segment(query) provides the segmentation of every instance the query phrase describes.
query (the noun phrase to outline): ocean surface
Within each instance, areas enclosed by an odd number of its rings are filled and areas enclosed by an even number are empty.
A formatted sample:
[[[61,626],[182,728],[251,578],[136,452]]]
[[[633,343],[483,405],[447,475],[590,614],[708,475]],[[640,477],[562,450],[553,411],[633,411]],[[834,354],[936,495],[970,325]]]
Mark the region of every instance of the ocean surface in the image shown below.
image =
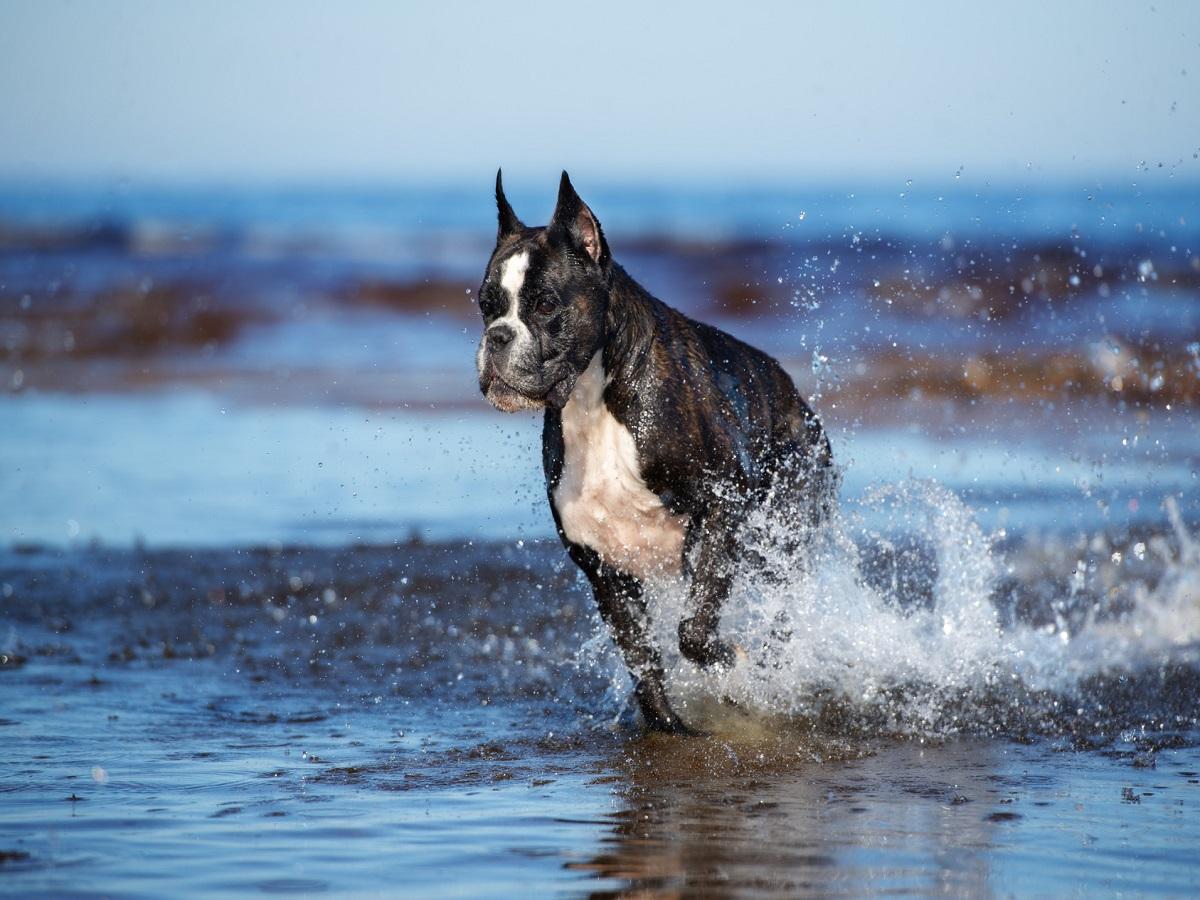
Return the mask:
[[[23,896],[141,896],[267,893],[412,896],[927,894],[1191,894],[1200,884],[1200,245],[1200,187],[1145,173],[1144,183],[1046,188],[956,181],[849,189],[577,186],[601,219],[617,260],[657,295],[776,354],[825,421],[844,480],[838,513],[803,567],[781,554],[770,527],[747,536],[770,570],[740,573],[722,627],[751,657],[728,674],[699,674],[670,645],[682,597],[665,588],[651,602],[677,705],[711,736],[684,740],[642,734],[627,681],[583,584],[553,536],[538,459],[540,420],[496,413],[477,394],[473,358],[480,327],[473,297],[495,233],[489,186],[327,187],[5,185],[0,197],[0,891]],[[510,185],[509,197],[527,222],[545,220],[554,198]]]

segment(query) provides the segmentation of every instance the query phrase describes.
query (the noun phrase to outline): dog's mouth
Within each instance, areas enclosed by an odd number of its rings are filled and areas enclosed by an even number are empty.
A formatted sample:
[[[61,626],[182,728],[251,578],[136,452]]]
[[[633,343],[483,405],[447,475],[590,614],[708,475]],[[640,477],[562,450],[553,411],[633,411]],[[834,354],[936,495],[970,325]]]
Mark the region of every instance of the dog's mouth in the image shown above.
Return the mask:
[[[492,405],[503,412],[515,412],[523,410],[539,410],[548,407],[559,409],[568,401],[575,378],[569,373],[557,379],[547,389],[534,391],[515,387],[507,382],[493,371],[489,369],[480,379],[481,392]]]
[[[493,406],[503,412],[516,412],[522,410],[535,410],[544,408],[546,404],[544,396],[534,396],[514,388],[497,376],[493,376],[485,381],[481,379],[480,387],[486,398]]]

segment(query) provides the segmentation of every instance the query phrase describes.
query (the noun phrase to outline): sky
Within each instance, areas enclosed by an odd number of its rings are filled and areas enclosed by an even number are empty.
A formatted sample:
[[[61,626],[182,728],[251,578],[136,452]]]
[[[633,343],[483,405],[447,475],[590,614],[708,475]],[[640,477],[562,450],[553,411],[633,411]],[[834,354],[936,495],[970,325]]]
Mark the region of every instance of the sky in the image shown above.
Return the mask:
[[[1138,2],[679,3],[231,2],[0,0],[0,176],[8,178],[126,178],[148,180],[407,182],[474,180],[502,165],[517,178],[568,168],[578,177],[674,181],[950,178],[959,170],[991,179],[1129,177],[1150,168],[1200,180],[1200,2]]]

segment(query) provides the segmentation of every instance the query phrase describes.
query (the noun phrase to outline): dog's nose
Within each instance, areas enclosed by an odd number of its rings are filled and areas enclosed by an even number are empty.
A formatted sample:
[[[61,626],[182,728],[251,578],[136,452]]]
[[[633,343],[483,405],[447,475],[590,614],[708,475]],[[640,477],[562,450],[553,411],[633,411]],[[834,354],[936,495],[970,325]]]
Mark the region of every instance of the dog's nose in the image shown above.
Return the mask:
[[[511,343],[515,336],[515,330],[510,326],[506,324],[499,324],[490,328],[487,333],[488,348],[493,352],[501,350]]]

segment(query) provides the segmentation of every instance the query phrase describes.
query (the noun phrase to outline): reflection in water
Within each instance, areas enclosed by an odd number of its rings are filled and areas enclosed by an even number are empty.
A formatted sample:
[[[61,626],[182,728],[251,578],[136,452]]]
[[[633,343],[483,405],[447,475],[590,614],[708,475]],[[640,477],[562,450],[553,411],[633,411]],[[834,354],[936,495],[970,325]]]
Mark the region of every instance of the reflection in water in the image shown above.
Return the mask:
[[[958,742],[934,748],[904,742],[868,756],[844,746],[787,734],[745,743],[717,739],[686,741],[647,737],[628,744],[612,766],[624,778],[613,823],[600,851],[587,862],[568,864],[618,885],[615,892],[601,888],[594,896],[671,896],[740,894],[747,891],[788,894],[836,889],[854,892],[887,890],[979,895],[988,891],[989,857],[997,828],[1015,813],[1005,813],[1004,777],[998,774],[995,746],[982,742]]]

